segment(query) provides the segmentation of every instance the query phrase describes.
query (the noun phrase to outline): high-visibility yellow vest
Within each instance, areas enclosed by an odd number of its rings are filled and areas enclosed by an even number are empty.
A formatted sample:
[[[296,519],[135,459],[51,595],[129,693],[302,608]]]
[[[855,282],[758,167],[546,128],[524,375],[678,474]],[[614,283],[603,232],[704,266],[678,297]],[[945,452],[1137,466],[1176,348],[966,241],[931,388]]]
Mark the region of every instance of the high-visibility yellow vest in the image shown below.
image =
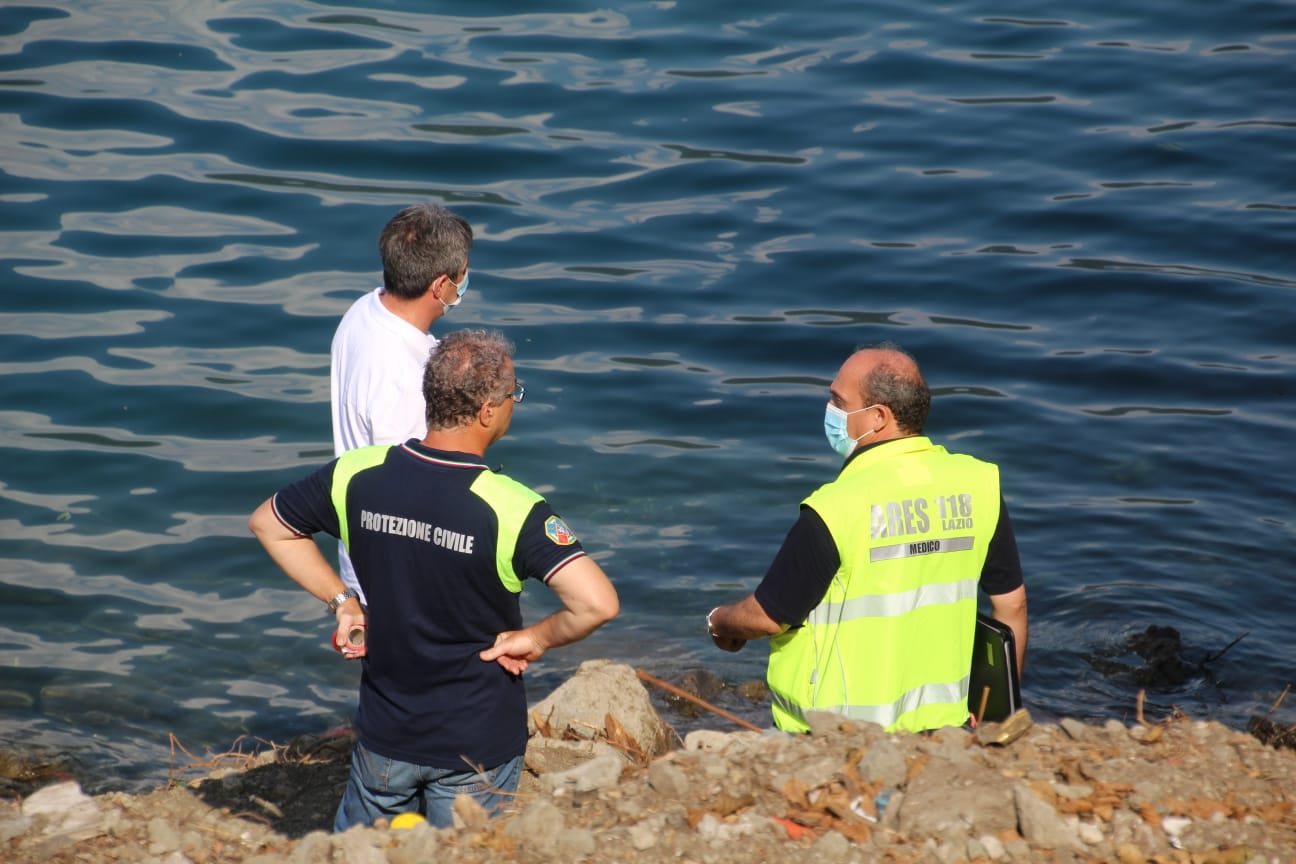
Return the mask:
[[[829,711],[897,730],[914,731],[965,724],[979,578],[1001,509],[998,467],[966,455],[952,454],[923,436],[884,441],[853,458],[836,480],[818,489],[803,502],[821,517],[833,537],[842,562],[826,594],[802,625],[772,638],[768,674],[775,725],[786,731],[808,731],[804,711]]]

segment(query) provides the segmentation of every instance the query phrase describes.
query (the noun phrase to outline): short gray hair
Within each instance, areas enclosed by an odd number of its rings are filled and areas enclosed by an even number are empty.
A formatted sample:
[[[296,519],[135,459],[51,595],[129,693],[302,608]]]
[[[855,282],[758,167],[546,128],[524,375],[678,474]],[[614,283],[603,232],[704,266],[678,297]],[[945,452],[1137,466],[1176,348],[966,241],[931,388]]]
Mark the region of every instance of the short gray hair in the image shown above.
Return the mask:
[[[417,299],[425,294],[430,284],[444,273],[452,279],[464,269],[473,240],[472,228],[466,220],[441,206],[427,203],[409,206],[400,211],[386,224],[379,238],[379,249],[382,262],[384,290],[401,299]]]
[[[515,385],[514,374],[510,374],[508,366],[515,349],[513,344],[497,330],[467,329],[453,332],[442,339],[426,364],[423,380],[423,392],[426,403],[426,419],[429,430],[443,430],[464,426],[475,417],[483,404],[499,402],[510,396]]]

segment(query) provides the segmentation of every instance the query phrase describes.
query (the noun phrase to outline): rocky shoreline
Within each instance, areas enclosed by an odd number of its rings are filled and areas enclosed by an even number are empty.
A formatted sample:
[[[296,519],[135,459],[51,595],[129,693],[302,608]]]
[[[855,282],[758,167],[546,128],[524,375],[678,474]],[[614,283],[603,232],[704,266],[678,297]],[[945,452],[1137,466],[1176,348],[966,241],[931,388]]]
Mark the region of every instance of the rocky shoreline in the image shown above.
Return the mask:
[[[632,668],[593,660],[533,711],[524,782],[509,812],[493,819],[462,798],[453,829],[371,827],[334,835],[328,831],[348,768],[349,734],[326,735],[285,746],[150,793],[85,796],[75,782],[52,783],[21,800],[0,800],[0,858],[6,862],[208,864],[413,864],[417,862],[565,861],[721,864],[811,855],[816,862],[1188,862],[1192,864],[1258,864],[1296,861],[1296,750],[1264,744],[1256,736],[1180,715],[1157,722],[1033,724],[1025,715],[975,732],[948,728],[931,735],[889,735],[877,727],[817,714],[812,735],[695,730],[677,747]]]

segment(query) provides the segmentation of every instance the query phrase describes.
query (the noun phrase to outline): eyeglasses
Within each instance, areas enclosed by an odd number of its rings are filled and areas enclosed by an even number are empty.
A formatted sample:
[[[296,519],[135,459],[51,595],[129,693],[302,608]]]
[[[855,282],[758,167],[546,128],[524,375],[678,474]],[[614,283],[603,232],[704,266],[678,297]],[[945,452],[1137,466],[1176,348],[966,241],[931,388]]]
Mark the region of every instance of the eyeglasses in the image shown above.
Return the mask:
[[[498,400],[492,400],[490,404],[501,404],[510,399],[515,403],[521,403],[525,396],[525,388],[520,381],[515,380],[515,385],[512,391],[498,398]]]

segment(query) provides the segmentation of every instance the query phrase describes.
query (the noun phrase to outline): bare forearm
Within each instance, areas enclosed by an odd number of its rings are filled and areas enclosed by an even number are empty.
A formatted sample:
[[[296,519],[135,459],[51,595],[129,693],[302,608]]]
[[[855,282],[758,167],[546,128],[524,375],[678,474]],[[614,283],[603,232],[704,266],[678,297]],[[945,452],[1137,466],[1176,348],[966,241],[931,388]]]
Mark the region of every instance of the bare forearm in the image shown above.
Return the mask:
[[[535,624],[524,629],[523,633],[531,637],[538,647],[543,651],[581,641],[610,620],[612,616],[588,611],[582,614],[566,609],[562,609],[553,613]]]
[[[709,629],[712,636],[730,640],[749,640],[770,637],[783,631],[784,627],[768,615],[752,594],[739,601],[717,607],[708,616]]]
[[[274,514],[271,501],[267,500],[250,517],[249,526],[271,559],[285,574],[318,599],[326,602],[345,588],[340,578],[326,560],[312,537],[296,534],[283,525]]]
[[[613,586],[599,566],[591,558],[583,557],[570,563],[549,581],[564,606],[536,624],[519,631],[506,631],[498,634],[493,645],[479,655],[483,661],[495,661],[512,674],[521,674],[532,660],[538,659],[549,649],[581,640],[617,615],[619,611],[619,600]]]
[[[249,526],[269,556],[285,574],[316,598],[326,603],[344,591],[346,587],[340,577],[324,557],[313,537],[299,535],[282,524],[273,511],[272,501],[267,499],[249,519]],[[364,623],[364,617],[358,600],[352,597],[338,607],[336,614],[340,631],[349,631],[350,627]]]
[[[990,596],[992,615],[998,621],[1007,625],[1013,630],[1015,643],[1017,667],[1019,676],[1023,674],[1027,652],[1028,636],[1028,616],[1025,589],[1021,587],[1014,591],[1001,595]]]
[[[249,527],[273,561],[294,581],[318,599],[326,603],[343,592],[346,586],[324,557],[312,537],[299,535],[282,524],[274,513],[272,500],[266,500],[249,519]],[[343,641],[354,627],[364,626],[366,617],[357,599],[352,597],[340,604],[335,611],[336,633]],[[349,660],[364,655],[365,650],[348,646],[340,650]],[[335,644],[345,644],[335,640]]]

